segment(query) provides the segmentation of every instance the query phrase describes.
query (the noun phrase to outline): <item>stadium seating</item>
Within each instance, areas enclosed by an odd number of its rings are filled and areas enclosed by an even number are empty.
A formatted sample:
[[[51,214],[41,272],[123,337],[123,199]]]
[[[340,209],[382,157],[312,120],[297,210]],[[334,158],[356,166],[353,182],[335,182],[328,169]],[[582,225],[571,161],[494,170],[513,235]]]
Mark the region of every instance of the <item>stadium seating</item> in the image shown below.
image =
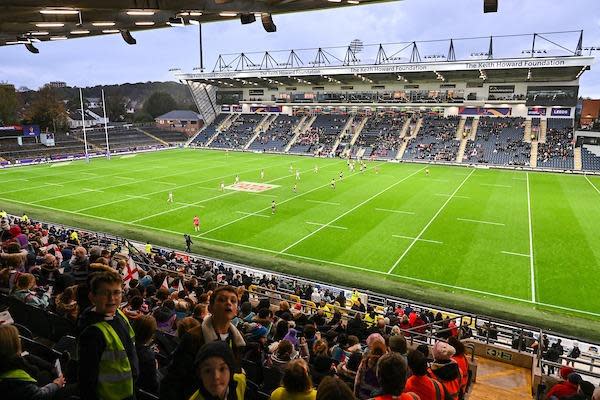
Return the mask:
[[[302,118],[297,116],[279,115],[276,119],[265,132],[261,132],[253,142],[250,147],[251,150],[274,151],[282,151],[287,143],[292,139],[294,129]]]
[[[583,169],[586,170],[600,171],[600,146],[594,145],[583,145],[582,148],[582,161]]]
[[[547,168],[567,170],[574,170],[573,145],[573,119],[551,118],[547,119],[547,130],[545,143],[540,143],[538,150],[538,168]]]
[[[152,126],[142,126],[143,131],[147,132],[156,137],[169,143],[179,143],[188,141],[188,136],[184,133],[176,130],[168,129],[160,127]]]
[[[319,114],[309,129],[298,137],[296,141],[290,150],[291,153],[312,153],[322,155],[328,155],[347,121],[348,117],[346,116],[331,114]]]
[[[361,132],[354,146],[353,155],[355,155],[360,148],[364,149],[363,157],[368,158],[372,156],[377,158],[390,159],[395,157],[401,144],[400,131],[407,118],[399,114],[387,115],[389,114],[379,114],[370,117]]]
[[[403,155],[403,160],[447,161],[455,161],[460,143],[455,137],[460,117],[446,117],[426,116],[422,126],[416,137],[411,139],[408,144],[407,148]]]
[[[481,117],[479,121],[475,140],[468,142],[462,162],[471,164],[475,163],[480,164],[502,165],[503,166],[514,165],[521,166],[529,164],[530,150],[530,144],[523,142],[524,130],[523,124],[524,118],[513,118]]]
[[[202,146],[206,145],[207,141],[214,135],[217,129],[220,125],[230,114],[224,113],[220,113],[222,114],[218,114],[214,121],[208,126],[207,126],[193,139],[193,144],[198,146]]]
[[[254,134],[254,130],[264,116],[259,114],[241,114],[229,128],[219,133],[215,140],[211,143],[211,147],[220,148],[224,148],[239,149],[245,146]]]

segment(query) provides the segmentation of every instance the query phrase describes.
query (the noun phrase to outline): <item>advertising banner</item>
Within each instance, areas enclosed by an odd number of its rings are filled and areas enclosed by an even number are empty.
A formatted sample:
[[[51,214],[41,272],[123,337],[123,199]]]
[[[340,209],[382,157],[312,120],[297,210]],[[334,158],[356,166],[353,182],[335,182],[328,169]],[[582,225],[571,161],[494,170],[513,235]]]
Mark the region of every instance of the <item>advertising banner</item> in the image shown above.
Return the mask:
[[[40,134],[40,127],[37,125],[23,125],[22,127],[23,131],[22,132],[23,136],[32,137],[39,136]]]
[[[509,116],[511,115],[511,108],[496,108],[474,107],[459,107],[459,114],[469,116],[494,116],[498,117]]]
[[[251,112],[256,113],[266,113],[264,112],[271,113],[279,113],[283,110],[281,106],[251,106],[250,108]]]
[[[528,116],[545,116],[546,114],[546,108],[544,107],[531,107],[529,108],[528,109]]]
[[[228,113],[229,113],[231,109],[230,105],[222,105],[221,108],[221,112]]]
[[[571,108],[563,107],[556,107],[551,109],[551,116],[556,117],[570,117],[571,115]]]

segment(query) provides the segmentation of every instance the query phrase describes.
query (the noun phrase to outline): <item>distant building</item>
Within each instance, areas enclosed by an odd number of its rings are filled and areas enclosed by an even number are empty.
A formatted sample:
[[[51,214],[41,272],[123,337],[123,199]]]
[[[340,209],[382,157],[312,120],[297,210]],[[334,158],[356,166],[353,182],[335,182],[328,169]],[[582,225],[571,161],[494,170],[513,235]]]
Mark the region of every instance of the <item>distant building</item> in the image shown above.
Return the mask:
[[[86,109],[85,112],[85,120],[84,118],[86,128],[103,125],[105,123],[105,119],[103,118],[103,114],[101,109]],[[70,129],[82,128],[83,123],[82,122],[81,110],[75,110],[73,111],[69,111],[68,116],[68,121]],[[107,117],[106,122],[107,123],[109,122]]]
[[[98,108],[102,108],[102,102],[101,98],[90,97],[86,97],[85,100],[85,102],[90,109]]]
[[[582,106],[580,120],[580,125],[583,127],[590,125],[594,123],[594,121],[598,120],[600,116],[600,99],[584,99],[582,102]]]
[[[174,110],[155,118],[156,127],[171,129],[191,134],[197,132],[202,126],[203,122],[201,116],[197,113],[190,110]]]
[[[52,81],[47,84],[47,86],[54,88],[64,88],[67,86],[66,82],[60,81]]]

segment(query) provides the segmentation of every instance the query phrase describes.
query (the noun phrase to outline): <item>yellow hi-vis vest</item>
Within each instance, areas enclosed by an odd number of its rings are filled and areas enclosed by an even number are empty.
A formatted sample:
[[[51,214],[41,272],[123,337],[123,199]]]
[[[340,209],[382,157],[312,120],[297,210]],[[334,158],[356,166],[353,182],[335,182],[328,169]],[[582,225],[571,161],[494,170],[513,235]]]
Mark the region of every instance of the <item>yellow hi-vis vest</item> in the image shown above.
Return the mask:
[[[148,244],[145,245],[145,250],[147,254],[151,254],[152,250],[152,245],[148,243]]]
[[[25,371],[21,369],[14,369],[16,370],[11,370],[0,374],[0,381],[7,379],[22,381],[26,382],[37,383],[37,381],[33,378]]]
[[[106,344],[106,348],[102,354],[99,366],[99,371],[97,389],[98,398],[106,400],[120,400],[134,395],[133,380],[131,366],[125,349],[123,344],[115,330],[106,322],[103,321],[92,325],[99,329],[103,335]],[[116,311],[124,320],[128,328],[130,336],[133,340],[135,336],[134,332],[125,315],[119,310]]]
[[[29,221],[29,217],[25,214],[24,214],[21,219],[25,222],[28,223]]]
[[[236,400],[243,400],[245,396],[245,392],[247,384],[246,382],[246,378],[245,374],[234,374],[233,379],[237,382],[236,391]],[[205,400],[198,390],[188,400]]]

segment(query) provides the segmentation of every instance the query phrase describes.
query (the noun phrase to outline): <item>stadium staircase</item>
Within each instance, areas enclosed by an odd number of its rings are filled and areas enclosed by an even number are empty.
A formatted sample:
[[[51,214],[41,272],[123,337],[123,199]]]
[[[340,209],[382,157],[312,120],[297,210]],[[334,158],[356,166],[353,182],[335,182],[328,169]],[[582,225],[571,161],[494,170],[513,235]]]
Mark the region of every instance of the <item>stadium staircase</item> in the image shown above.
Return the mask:
[[[540,121],[540,135],[537,142],[546,143],[547,123],[547,119],[543,119],[541,120]]]
[[[260,122],[259,122],[254,130],[254,134],[242,149],[247,150],[250,146],[261,133],[266,131],[277,117],[277,114],[272,115],[267,113]]]
[[[423,118],[419,118],[413,129],[408,136],[405,137],[401,146],[395,158],[395,159],[400,160],[403,156],[410,141],[410,139],[416,138],[417,135],[423,124],[424,119]],[[406,121],[410,123],[410,118]],[[403,129],[404,131],[404,127],[403,125]]]
[[[205,145],[205,147],[209,147],[214,140],[218,137],[221,132],[228,129],[235,121],[241,114],[237,113],[236,114],[232,114],[225,119],[215,131],[215,132],[211,138],[209,138]]]
[[[463,159],[465,151],[467,145],[468,139],[465,138],[461,140],[460,146],[457,153],[456,163],[461,163]]]
[[[531,143],[532,141],[531,137],[532,129],[532,123],[531,119],[526,119],[525,123],[524,132],[524,141],[528,143]]]
[[[410,135],[410,138],[415,138],[418,134],[423,124],[424,120],[423,118],[419,118],[415,126]]]
[[[308,130],[312,125],[318,116],[314,115],[310,117],[305,116],[300,122],[296,128],[296,131],[294,135],[290,141],[286,146],[284,150],[285,153],[289,152],[290,149],[300,135]],[[304,121],[304,126],[303,124]]]
[[[476,139],[477,131],[479,123],[479,118],[474,118],[473,122],[472,122],[470,134],[468,138],[466,139],[473,141]]]
[[[193,135],[189,138],[185,144],[185,147],[189,147],[189,146],[197,137],[199,135],[205,130],[207,126],[204,126]]]
[[[411,118],[407,118],[402,127],[400,131],[400,137],[403,138],[407,135],[407,133],[409,130],[410,126]]]
[[[468,394],[468,400],[493,400],[500,399],[523,400],[532,400],[531,389],[531,370],[526,368],[519,367],[482,357],[476,357],[477,369],[476,382],[471,388]]]
[[[404,152],[405,152],[409,142],[409,140],[408,138],[404,138],[401,146],[398,151],[397,155],[396,155],[395,159],[399,160],[403,158]]]
[[[359,123],[355,129],[354,135],[351,140],[350,142],[350,146],[353,146],[357,140],[360,134],[368,121],[368,117],[363,117],[363,118],[360,123]]]
[[[575,147],[573,152],[574,158],[574,169],[578,171],[582,171],[582,147]]]
[[[141,128],[137,127],[134,128],[141,133],[142,133],[151,138],[166,146],[169,146],[169,143],[162,139]]]
[[[463,138],[464,129],[466,122],[466,117],[461,117],[461,118],[458,125],[456,133],[456,139],[458,140],[462,140]]]
[[[104,151],[106,150],[96,145],[89,141],[87,141],[88,149],[89,150],[100,151]],[[86,141],[81,137],[77,136],[79,135],[74,134],[73,137],[77,140],[79,141],[85,146]]]
[[[355,116],[353,116],[353,115],[349,117],[341,131],[333,146],[331,150],[331,154],[335,154],[337,149],[344,138],[348,133],[351,133],[352,124],[354,120]]]
[[[537,167],[538,149],[538,142],[537,140],[531,142],[531,146],[530,163],[530,167],[535,168]]]

